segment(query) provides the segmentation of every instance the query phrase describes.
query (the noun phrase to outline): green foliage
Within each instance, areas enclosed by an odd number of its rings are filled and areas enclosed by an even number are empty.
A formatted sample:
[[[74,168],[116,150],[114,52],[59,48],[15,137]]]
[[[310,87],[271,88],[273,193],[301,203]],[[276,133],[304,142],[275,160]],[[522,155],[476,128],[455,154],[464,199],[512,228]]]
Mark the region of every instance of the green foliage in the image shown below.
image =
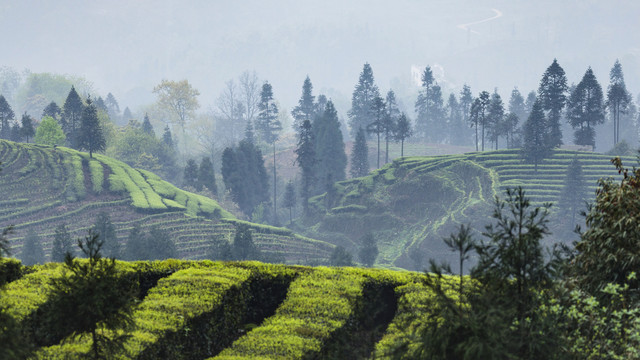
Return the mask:
[[[202,186],[207,188],[212,194],[217,195],[217,189],[213,164],[210,157],[203,157],[200,164],[198,174],[198,183]]]
[[[604,122],[604,102],[602,89],[595,76],[590,66],[580,82],[573,90],[570,96],[567,106],[567,115],[569,122],[575,130],[574,139],[575,144],[580,145],[590,145],[595,147],[595,126]]]
[[[232,253],[235,260],[258,260],[261,255],[259,249],[255,245],[253,241],[252,233],[249,227],[244,224],[240,223],[236,225],[236,232],[233,240],[232,247]]]
[[[194,159],[188,159],[184,169],[183,182],[183,186],[189,186],[194,188],[198,191],[202,191],[202,184],[199,183],[198,178],[198,166]]]
[[[360,74],[358,82],[352,94],[351,108],[348,113],[349,119],[349,124],[352,138],[355,138],[360,128],[364,129],[370,124],[373,101],[375,98],[380,96],[379,90],[375,83],[371,65],[368,63],[364,63],[362,72]]]
[[[329,262],[330,266],[353,266],[353,262],[352,255],[344,247],[340,246],[336,246],[330,257]]]
[[[59,224],[55,230],[54,239],[52,245],[51,254],[51,258],[50,258],[52,262],[62,262],[65,260],[66,254],[70,254],[74,257],[75,252],[73,247],[72,240],[67,228],[66,224]]]
[[[364,129],[359,129],[357,132],[351,155],[351,167],[350,172],[352,177],[360,177],[368,175],[369,169],[368,150],[365,135]]]
[[[110,215],[105,212],[101,212],[96,219],[92,229],[98,238],[101,247],[108,257],[115,258],[121,258],[121,252],[120,245],[116,236],[115,227],[111,220]]]
[[[379,253],[379,252],[373,233],[369,232],[361,237],[358,255],[360,262],[366,266],[371,267],[374,263]]]
[[[523,126],[523,139],[522,156],[530,163],[534,163],[536,171],[538,165],[542,160],[550,155],[552,147],[548,137],[549,135],[547,130],[546,121],[541,102],[540,101],[536,101],[533,106],[532,112]]]
[[[66,137],[62,129],[62,128],[54,118],[49,116],[42,117],[42,119],[40,124],[36,130],[35,135],[34,142],[38,144],[49,145],[63,145],[66,139]]]
[[[314,138],[315,156],[317,157],[315,173],[331,179],[331,183],[345,180],[346,176],[345,170],[347,164],[347,160],[344,143],[337,112],[332,101],[329,100],[320,115],[316,116],[312,124],[312,130],[314,134]],[[322,193],[326,190],[323,182],[319,180],[316,184],[316,190],[314,194]]]
[[[42,247],[41,240],[40,236],[32,230],[30,230],[24,239],[23,244],[21,251],[20,256],[22,263],[28,266],[36,264],[41,264],[45,262],[45,255]]]
[[[304,212],[306,215],[308,212],[309,206],[309,199],[312,194],[312,188],[316,179],[316,173],[314,172],[317,159],[315,151],[315,140],[311,122],[306,119],[302,124],[299,130],[297,146],[295,150],[296,156],[296,162],[301,169],[302,173],[301,188],[300,194]]]

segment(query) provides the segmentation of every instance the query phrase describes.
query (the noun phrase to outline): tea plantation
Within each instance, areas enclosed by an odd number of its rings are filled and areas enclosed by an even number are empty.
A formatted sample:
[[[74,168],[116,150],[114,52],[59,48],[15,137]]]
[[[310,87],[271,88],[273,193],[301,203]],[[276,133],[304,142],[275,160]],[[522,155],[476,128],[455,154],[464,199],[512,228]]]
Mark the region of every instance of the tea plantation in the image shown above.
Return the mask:
[[[134,328],[129,332],[124,344],[112,358],[123,359],[258,359],[371,358],[390,358],[402,338],[405,342],[433,309],[429,306],[430,296],[423,283],[424,274],[375,269],[311,267],[263,264],[258,262],[226,262],[165,260],[154,262],[117,262],[119,277],[133,279],[138,289],[138,300],[133,309]],[[69,337],[73,330],[53,332],[48,327],[46,319],[56,301],[51,295],[50,279],[63,276],[63,264],[54,263],[24,267],[14,260],[4,260],[3,269],[11,268],[13,276],[3,290],[2,297],[7,312],[17,320],[22,336],[32,349],[30,359],[81,359],[91,349],[91,336]],[[450,284],[455,287],[456,280],[452,277]]]
[[[150,172],[133,168],[119,161],[97,154],[91,160],[87,154],[63,147],[51,147],[0,140],[0,161],[3,169],[0,173],[0,229],[13,223],[15,232],[11,237],[12,254],[19,256],[25,235],[31,230],[40,235],[45,253],[49,255],[55,227],[59,224],[66,224],[72,237],[76,239],[85,235],[101,212],[108,213],[117,230],[117,237],[123,244],[133,226],[140,225],[144,231],[155,226],[166,232],[175,243],[179,256],[186,259],[202,259],[213,237],[219,237],[231,240],[235,231],[235,224],[240,222],[211,199],[179,189]],[[334,246],[326,242],[318,241],[300,236],[287,229],[254,224],[248,224],[252,227],[254,241],[266,256],[278,254],[291,263],[322,263],[328,258]]]

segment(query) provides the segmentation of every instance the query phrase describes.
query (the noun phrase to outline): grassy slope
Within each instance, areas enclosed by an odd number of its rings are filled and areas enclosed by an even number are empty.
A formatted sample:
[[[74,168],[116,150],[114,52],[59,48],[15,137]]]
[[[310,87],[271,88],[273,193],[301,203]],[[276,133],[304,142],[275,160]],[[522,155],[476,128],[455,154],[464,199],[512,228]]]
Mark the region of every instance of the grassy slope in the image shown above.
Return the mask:
[[[556,202],[562,190],[567,167],[573,158],[577,157],[582,165],[586,183],[589,187],[589,194],[593,195],[599,178],[617,176],[615,169],[610,163],[610,156],[594,153],[559,150],[537,167],[536,173],[533,166],[522,162],[516,149],[490,152],[424,157],[407,157],[396,160],[362,178],[353,179],[336,184],[337,194],[330,200],[327,193],[312,199],[314,212],[299,229],[312,237],[326,239],[345,246],[357,255],[357,240],[365,231],[374,231],[379,241],[380,255],[377,261],[378,265],[389,267],[417,268],[426,265],[417,263],[408,255],[412,253],[424,254],[423,259],[448,259],[453,255],[443,246],[442,237],[448,236],[460,223],[470,223],[477,229],[482,230],[489,220],[495,195],[502,195],[505,188],[521,185],[532,200],[533,205],[541,205],[545,202]],[[625,158],[623,162],[629,166],[634,164],[635,158]]]
[[[213,200],[181,190],[146,171],[134,169],[121,162],[98,154],[91,161],[86,154],[62,147],[51,147],[16,143],[0,140],[0,159],[3,169],[0,173],[0,228],[14,223],[16,230],[10,241],[13,252],[19,255],[24,237],[31,228],[42,237],[45,253],[49,253],[55,227],[61,223],[66,223],[73,237],[84,236],[100,212],[108,212],[116,226],[118,237],[123,243],[133,225],[140,224],[144,230],[156,225],[169,232],[176,243],[179,253],[183,258],[198,259],[203,258],[211,236],[222,236],[231,240],[237,220]],[[251,224],[255,232],[255,240],[263,251],[284,253],[288,262],[318,262],[327,258],[333,246],[325,242],[313,240],[297,235],[286,229]]]

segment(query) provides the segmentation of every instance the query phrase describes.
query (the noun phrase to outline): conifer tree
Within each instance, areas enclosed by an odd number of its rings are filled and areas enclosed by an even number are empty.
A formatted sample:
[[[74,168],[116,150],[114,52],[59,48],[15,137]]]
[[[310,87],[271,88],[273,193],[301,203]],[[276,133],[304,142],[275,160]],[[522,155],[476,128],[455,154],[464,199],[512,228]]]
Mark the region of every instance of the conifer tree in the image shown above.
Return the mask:
[[[312,93],[313,89],[313,86],[308,75],[304,81],[302,89],[302,94],[297,106],[291,112],[294,119],[293,127],[297,132],[305,120],[313,121],[313,116],[316,111],[315,102],[315,97]],[[324,107],[320,110],[324,111]]]
[[[146,250],[147,244],[145,236],[139,223],[135,223],[133,228],[130,231],[125,246],[125,250],[123,256],[124,259],[130,261],[144,260],[148,260],[146,254],[147,248]]]
[[[6,139],[10,139],[11,127],[11,121],[14,120],[15,115],[13,111],[3,95],[0,95],[0,138]]]
[[[199,171],[198,166],[195,160],[189,159],[186,164],[184,169],[183,184],[185,186],[189,186],[194,188],[198,191],[202,191],[202,184],[198,180]]]
[[[20,130],[22,138],[26,139],[26,142],[29,143],[29,139],[33,137],[35,135],[35,131],[33,123],[33,120],[30,115],[29,116],[26,112],[22,115],[21,124],[21,128]]]
[[[587,199],[587,189],[583,173],[582,165],[575,156],[567,169],[565,177],[564,185],[558,201],[558,208],[559,206],[561,216],[566,220],[561,221],[565,224],[567,218],[571,218],[570,227],[573,228],[576,221],[576,214],[585,207],[585,203]]]
[[[79,133],[84,113],[84,104],[73,85],[63,105],[63,116],[61,125],[66,134],[67,140],[70,146],[75,149],[78,149],[79,145]]]
[[[461,111],[461,107],[454,93],[451,93],[447,101],[446,110],[446,116],[448,124],[448,132],[447,136],[451,144],[458,145],[463,145],[467,142],[465,140],[466,130],[466,123],[463,122]]]
[[[133,119],[133,115],[129,108],[125,106],[125,110],[123,112],[122,119],[124,123],[128,123],[129,121]]]
[[[408,138],[412,136],[413,132],[411,127],[411,123],[405,113],[402,113],[399,118],[397,122],[396,126],[394,130],[394,139],[401,142],[401,157],[404,157],[404,141]],[[366,148],[366,142],[365,145]]]
[[[208,156],[202,158],[199,168],[198,177],[198,182],[200,185],[205,187],[215,195],[217,195],[217,188],[215,178],[215,174],[213,164]]]
[[[60,118],[62,114],[62,109],[57,105],[55,101],[53,101],[47,105],[43,110],[42,117],[50,116],[58,121]]]
[[[312,188],[316,179],[315,169],[317,160],[315,150],[315,141],[311,123],[310,121],[306,120],[303,122],[298,135],[298,140],[297,147],[295,150],[296,156],[296,162],[300,168],[302,173],[301,188],[301,198],[304,214],[308,216],[309,212],[308,201],[311,195]]]
[[[524,120],[528,117],[529,113],[527,111],[524,98],[518,89],[514,88],[511,93],[510,100],[509,98],[508,112],[516,115],[519,120]]]
[[[43,264],[45,261],[45,255],[42,246],[41,242],[41,238],[33,230],[29,230],[25,238],[21,253],[21,258],[23,265],[28,266],[38,264]]]
[[[533,109],[527,120],[523,126],[523,142],[522,153],[524,158],[529,162],[535,164],[535,171],[537,171],[537,166],[540,161],[549,155],[552,149],[551,144],[547,139],[548,135],[547,131],[545,115],[540,101],[536,101],[534,104]]]
[[[277,213],[277,190],[276,157],[275,144],[279,136],[279,132],[283,129],[281,123],[278,119],[278,108],[274,100],[273,95],[272,87],[267,81],[263,85],[261,93],[261,98],[258,107],[259,111],[256,123],[257,130],[259,131],[263,140],[267,143],[272,145],[273,165],[273,223],[278,224]]]
[[[147,113],[145,113],[145,114],[142,126],[142,131],[147,134],[155,137],[155,133],[152,125],[150,121],[149,117]]]
[[[360,261],[364,266],[370,267],[374,264],[379,252],[373,233],[369,232],[361,237],[360,242],[359,252],[358,253]]]
[[[631,97],[626,88],[622,68],[620,63],[617,59],[610,72],[610,82],[607,93],[607,100],[606,105],[608,108],[612,119],[614,130],[614,145],[620,141],[620,125],[621,115],[627,113],[631,101]]]
[[[473,101],[473,96],[470,87],[465,83],[462,90],[461,90],[459,99],[460,109],[463,119],[463,124],[467,124],[469,121],[470,112]]]
[[[113,94],[109,91],[105,100],[105,103],[109,117],[112,121],[117,122],[119,119],[120,113],[120,109],[117,101]],[[129,119],[124,119],[127,120]]]
[[[531,112],[532,112],[533,106],[537,99],[537,96],[535,91],[530,91],[527,95],[527,97],[525,101],[525,107],[526,115],[523,119],[527,119]]]
[[[162,138],[164,144],[168,147],[172,149],[174,149],[173,139],[172,134],[170,130],[168,125],[166,125],[164,129],[163,135]]]
[[[153,226],[149,231],[148,235],[146,238],[148,252],[147,257],[148,260],[163,260],[173,258],[177,258],[178,256],[175,244],[166,231],[157,226]]]
[[[421,89],[415,104],[415,111],[417,115],[415,129],[416,134],[419,138],[424,139],[433,131],[432,125],[432,114],[430,113],[433,107],[431,103],[432,96],[431,95],[432,89],[435,84],[435,80],[430,66],[427,66],[424,71],[421,78]]]
[[[481,142],[482,140],[482,151],[484,151],[485,139],[485,129],[487,126],[487,115],[488,109],[490,102],[490,94],[486,91],[482,91],[478,97],[479,102],[478,115],[479,124],[482,129],[481,134],[482,132]]]
[[[330,266],[353,266],[353,258],[351,254],[342,246],[336,246],[330,257],[329,262]]]
[[[487,111],[487,123],[489,127],[489,131],[488,131],[490,140],[494,142],[496,151],[498,148],[498,141],[500,136],[506,135],[504,105],[502,100],[499,94],[495,90],[491,97]]]
[[[393,139],[393,136],[397,122],[401,114],[397,102],[395,94],[393,90],[389,90],[386,97],[385,102],[385,110],[386,108],[385,116],[383,120],[383,127],[385,143],[385,164],[389,162],[389,141]]]
[[[359,177],[366,176],[369,172],[368,149],[364,131],[361,127],[357,134],[353,147],[351,157],[351,165],[350,172],[352,177]]]
[[[64,262],[65,257],[68,252],[71,256],[75,255],[71,237],[69,233],[65,224],[60,224],[55,228],[54,239],[52,244],[51,257],[51,261],[56,262]]]
[[[575,129],[574,140],[577,145],[592,145],[595,149],[595,126],[604,122],[604,106],[602,89],[595,76],[591,68],[589,67],[579,84],[575,88],[571,94],[568,104],[568,116],[570,124]]]
[[[290,224],[292,221],[292,210],[295,206],[296,202],[296,196],[294,184],[292,180],[289,180],[286,186],[285,191],[283,202],[283,206],[289,209],[290,219]]]
[[[260,252],[253,242],[252,233],[248,225],[240,223],[236,225],[236,231],[233,242],[232,247],[232,251],[234,259],[239,261],[246,260],[260,260]]]
[[[114,224],[112,223],[110,215],[105,212],[101,212],[98,216],[92,228],[93,233],[97,234],[98,238],[98,241],[102,243],[101,247],[110,258],[121,258],[121,248],[117,238]]]
[[[225,261],[229,261],[234,259],[233,252],[232,248],[230,244],[226,239],[221,236],[216,236],[214,235],[212,239],[206,255],[207,259],[214,260]]]
[[[98,118],[96,107],[92,104],[90,98],[87,102],[87,106],[84,108],[80,127],[77,133],[77,148],[83,150],[88,150],[89,152],[90,158],[92,158],[93,152],[104,151],[106,146],[106,142],[103,131]]]
[[[562,133],[560,127],[560,122],[562,111],[565,106],[566,100],[566,94],[568,90],[567,81],[564,71],[555,58],[553,63],[549,66],[542,77],[538,91],[538,98],[541,103],[543,108],[546,112],[547,126],[549,146],[552,148],[562,145]]]
[[[476,151],[478,151],[479,141],[478,129],[481,121],[481,110],[482,106],[480,98],[475,98],[470,108],[470,112],[469,119],[470,124],[475,130],[475,145]]]
[[[332,101],[330,100],[326,103],[324,111],[320,115],[316,116],[312,124],[313,135],[315,140],[314,149],[316,156],[316,166],[314,173],[326,176],[330,176],[334,182],[341,181],[346,178],[346,171],[347,160],[344,143],[337,112]],[[317,181],[314,193],[318,194],[325,191],[324,185]]]
[[[384,100],[378,96],[373,101],[371,108],[372,122],[366,127],[367,133],[372,133],[376,134],[377,138],[377,167],[375,168],[380,168],[380,136],[384,133],[385,129],[385,124],[386,110]]]
[[[372,122],[371,116],[372,112],[373,102],[376,98],[380,97],[379,89],[374,82],[374,78],[371,66],[365,62],[362,72],[361,71],[358,83],[355,88],[352,97],[352,106],[348,113],[349,119],[349,125],[351,129],[351,136],[352,138],[356,137],[359,128],[366,129],[368,125]]]

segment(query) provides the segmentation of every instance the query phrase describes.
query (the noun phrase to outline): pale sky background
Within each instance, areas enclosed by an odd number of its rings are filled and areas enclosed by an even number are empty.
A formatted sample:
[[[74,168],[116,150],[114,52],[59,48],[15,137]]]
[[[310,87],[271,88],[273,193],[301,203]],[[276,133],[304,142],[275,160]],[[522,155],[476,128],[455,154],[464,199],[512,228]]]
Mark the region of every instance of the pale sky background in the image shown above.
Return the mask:
[[[311,1],[289,0],[267,1],[171,1],[167,0],[23,1],[0,0],[0,33],[2,37],[0,65],[37,72],[65,73],[85,76],[102,96],[112,91],[120,103],[133,109],[153,101],[152,88],[164,78],[172,80],[188,79],[201,93],[200,100],[203,111],[212,106],[227,80],[238,77],[244,70],[255,70],[260,78],[272,82],[275,96],[283,106],[290,108],[296,105],[305,76],[309,75],[314,85],[314,94],[324,93],[335,100],[341,116],[346,116],[352,92],[364,63],[371,63],[377,84],[384,94],[392,86],[409,111],[414,110],[410,98],[417,90],[411,81],[411,68],[433,66],[446,95],[451,91],[457,92],[467,82],[475,93],[496,88],[506,100],[515,85],[524,93],[536,89],[542,73],[555,57],[566,71],[570,83],[578,83],[588,66],[592,66],[604,90],[608,82],[608,73],[616,58],[622,62],[628,89],[636,96],[640,91],[640,0],[597,1],[593,0],[483,0]]]

